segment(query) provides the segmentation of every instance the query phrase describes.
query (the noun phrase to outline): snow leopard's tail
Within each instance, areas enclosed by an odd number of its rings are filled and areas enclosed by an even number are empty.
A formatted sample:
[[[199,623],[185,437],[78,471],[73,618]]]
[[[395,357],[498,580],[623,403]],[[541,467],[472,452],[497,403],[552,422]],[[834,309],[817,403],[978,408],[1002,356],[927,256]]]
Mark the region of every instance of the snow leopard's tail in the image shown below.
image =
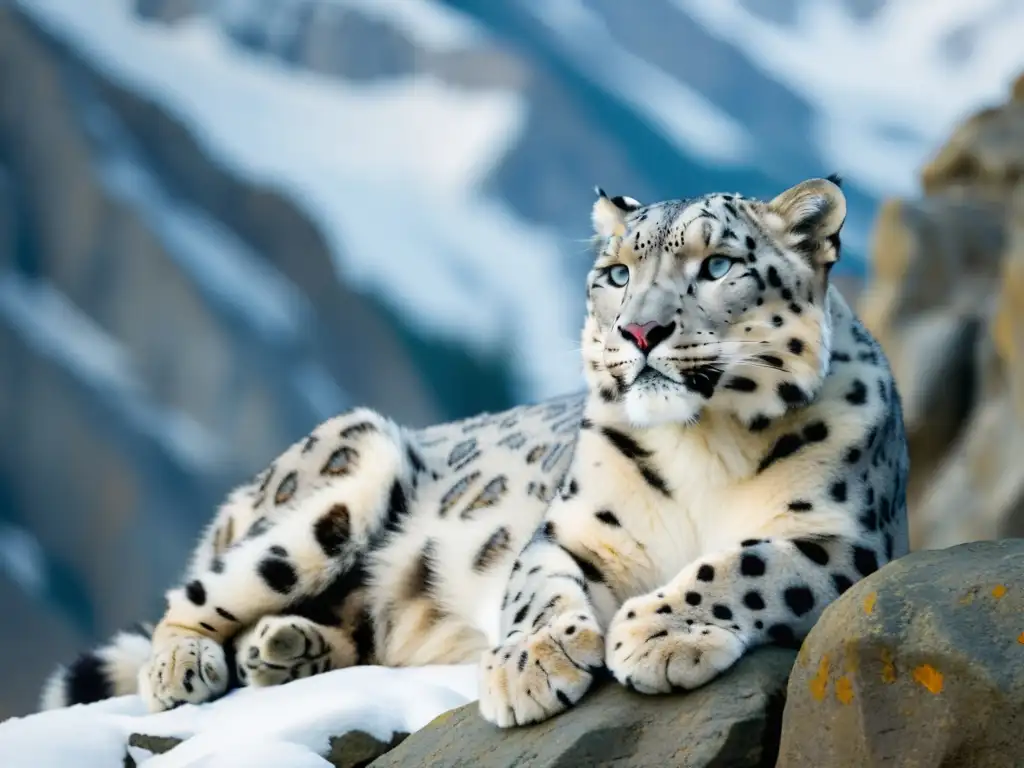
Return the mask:
[[[138,693],[138,673],[150,656],[153,625],[140,623],[118,633],[105,644],[85,652],[70,665],[58,667],[45,682],[40,699],[40,711],[94,702],[113,697]]]

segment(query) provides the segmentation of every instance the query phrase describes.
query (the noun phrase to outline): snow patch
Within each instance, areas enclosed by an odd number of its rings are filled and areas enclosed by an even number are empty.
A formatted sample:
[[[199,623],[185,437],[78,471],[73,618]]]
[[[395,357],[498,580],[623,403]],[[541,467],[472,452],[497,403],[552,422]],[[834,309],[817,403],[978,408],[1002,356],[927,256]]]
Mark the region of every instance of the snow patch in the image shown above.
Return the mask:
[[[343,669],[269,689],[240,689],[219,700],[201,706],[187,705],[161,714],[147,714],[138,696],[122,697],[94,704],[45,712],[0,723],[0,763],[6,768],[61,768],[72,765],[82,768],[121,768],[128,738],[132,733],[188,739],[162,756],[137,748],[129,750],[136,762],[149,768],[220,768],[224,766],[292,766],[312,768],[328,764],[319,756],[328,753],[330,739],[358,729],[382,741],[389,741],[395,733],[417,731],[442,713],[477,699],[476,664],[397,669],[365,666]]]

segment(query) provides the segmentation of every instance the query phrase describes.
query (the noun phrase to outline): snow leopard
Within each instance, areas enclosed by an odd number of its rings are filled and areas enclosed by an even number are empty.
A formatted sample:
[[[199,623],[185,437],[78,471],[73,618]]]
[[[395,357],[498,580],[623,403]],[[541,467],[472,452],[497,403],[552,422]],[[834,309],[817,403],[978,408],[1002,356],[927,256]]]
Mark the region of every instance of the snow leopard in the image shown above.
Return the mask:
[[[583,392],[423,429],[409,429],[368,408],[357,408],[319,424],[250,481],[230,492],[201,536],[181,583],[169,590],[163,618],[123,632],[54,673],[44,686],[43,709],[138,692],[153,711],[207,702],[238,686],[270,686],[359,664],[402,666],[460,663],[479,664],[479,713],[500,728],[539,722],[575,706],[601,675],[644,694],[694,689],[725,673],[744,654],[767,643],[796,648],[826,607],[858,581],[908,551],[906,487],[909,462],[900,399],[885,353],[828,278],[840,255],[846,202],[839,178],[809,178],[767,200],[720,192],[650,203],[597,190],[591,213],[594,262],[587,276],[581,350]]]

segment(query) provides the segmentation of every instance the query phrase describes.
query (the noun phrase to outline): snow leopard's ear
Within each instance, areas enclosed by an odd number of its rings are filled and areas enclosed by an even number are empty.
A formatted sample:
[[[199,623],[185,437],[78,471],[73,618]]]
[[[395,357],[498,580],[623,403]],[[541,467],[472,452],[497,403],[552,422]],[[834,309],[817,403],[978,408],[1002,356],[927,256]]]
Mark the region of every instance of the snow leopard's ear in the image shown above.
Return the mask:
[[[840,253],[840,231],[846,218],[847,208],[845,196],[841,190],[839,177],[834,175],[827,179],[817,178],[806,180],[781,193],[767,204],[768,211],[777,215],[779,220],[774,221],[786,246],[806,256],[814,265],[828,268],[838,260]]]
[[[629,213],[642,207],[640,202],[632,198],[624,196],[617,196],[609,198],[600,187],[595,187],[597,198],[593,206],[591,218],[595,233],[602,237],[621,236],[625,230],[625,218]]]

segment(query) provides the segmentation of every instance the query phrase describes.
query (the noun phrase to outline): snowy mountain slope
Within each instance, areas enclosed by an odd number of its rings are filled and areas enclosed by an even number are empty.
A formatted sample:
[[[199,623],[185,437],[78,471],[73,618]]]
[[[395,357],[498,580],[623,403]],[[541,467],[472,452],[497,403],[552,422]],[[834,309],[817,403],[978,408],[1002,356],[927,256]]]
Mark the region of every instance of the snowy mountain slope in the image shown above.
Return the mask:
[[[509,346],[528,399],[579,387],[578,367],[565,360],[530,353],[556,339],[561,346],[571,344],[577,333],[579,304],[561,300],[572,293],[552,234],[522,224],[502,205],[479,194],[480,181],[521,130],[522,103],[512,93],[463,94],[427,77],[364,88],[278,67],[227,44],[207,20],[197,18],[172,29],[138,23],[127,0],[97,0],[87,6],[54,0],[19,0],[20,8],[88,54],[112,77],[127,80],[185,120],[209,151],[254,181],[286,191],[305,206],[335,248],[340,278],[379,294],[414,322],[480,351]]]
[[[895,0],[857,5],[840,1],[802,0],[792,3],[789,23],[780,24],[750,12],[750,6],[767,5],[733,0],[710,3],[697,0],[671,0],[676,7],[716,37],[743,52],[758,67],[815,109],[809,138],[818,154],[846,177],[878,195],[913,194],[917,188],[916,170],[967,114],[1002,99],[1008,85],[1024,68],[1024,4],[1010,0],[982,0],[970,3],[953,0]]]
[[[645,0],[641,5],[609,0],[516,0],[497,4],[479,0],[438,0],[472,15],[564,74],[618,132],[622,148],[644,169],[660,197],[713,186],[766,196],[806,175],[840,172],[847,181],[850,212],[847,224],[847,259],[839,271],[861,271],[873,215],[881,196],[914,193],[918,168],[960,118],[1000,97],[1024,65],[1024,53],[1017,41],[1024,35],[1024,6],[1010,1],[921,3],[916,0],[732,0],[710,3],[697,0]]]
[[[573,346],[580,304],[571,282],[580,272],[565,266],[579,225],[533,226],[516,215],[524,190],[506,190],[507,202],[487,190],[531,127],[532,94],[498,89],[469,92],[416,72],[363,86],[283,66],[230,44],[231,35],[262,40],[265,49],[295,48],[301,9],[329,6],[390,24],[428,52],[457,50],[502,38],[543,48],[648,125],[645,135],[616,137],[623,145],[652,143],[652,132],[711,181],[749,179],[755,193],[767,194],[803,175],[839,171],[848,180],[852,205],[847,241],[852,260],[862,255],[874,203],[882,195],[912,191],[915,170],[956,119],[1003,89],[1024,61],[1012,37],[1024,24],[1024,9],[995,0],[965,6],[952,0],[924,6],[911,0],[853,7],[841,0],[789,2],[785,21],[757,13],[758,4],[733,0],[712,4],[681,0],[649,0],[642,14],[610,0],[516,0],[486,9],[473,0],[317,0],[217,0],[207,12],[172,27],[138,23],[127,0],[100,0],[87,6],[51,0],[19,0],[20,7],[94,57],[101,66],[157,99],[191,126],[212,153],[254,179],[284,190],[302,202],[333,244],[340,277],[379,295],[413,321],[479,351],[510,343],[527,399],[577,386],[578,373],[566,360],[536,350]],[[659,195],[699,191],[699,179],[660,179],[657,167],[641,169]]]

